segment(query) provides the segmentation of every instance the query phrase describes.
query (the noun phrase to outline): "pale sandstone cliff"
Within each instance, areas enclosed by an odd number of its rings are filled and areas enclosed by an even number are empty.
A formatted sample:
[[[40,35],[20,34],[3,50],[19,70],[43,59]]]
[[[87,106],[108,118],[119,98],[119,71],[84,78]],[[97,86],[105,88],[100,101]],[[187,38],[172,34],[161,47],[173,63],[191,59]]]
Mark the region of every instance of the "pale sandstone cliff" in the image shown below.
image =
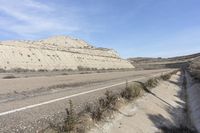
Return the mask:
[[[35,41],[0,41],[0,69],[8,70],[17,68],[26,69],[36,70],[43,69],[51,70],[56,69],[71,69],[75,70],[79,67],[91,68],[104,69],[113,69],[130,68],[134,68],[127,60],[121,59],[117,53],[114,50],[102,48],[96,48],[92,46],[85,42],[85,41],[64,36],[58,36],[52,37],[47,39]]]

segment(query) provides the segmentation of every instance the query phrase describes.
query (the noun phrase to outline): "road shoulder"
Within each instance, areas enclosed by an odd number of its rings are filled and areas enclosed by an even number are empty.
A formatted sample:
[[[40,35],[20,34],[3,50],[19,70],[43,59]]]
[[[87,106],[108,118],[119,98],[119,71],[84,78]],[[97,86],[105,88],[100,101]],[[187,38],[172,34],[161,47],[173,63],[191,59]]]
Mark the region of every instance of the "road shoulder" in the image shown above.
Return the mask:
[[[121,110],[124,114],[129,114],[130,117],[120,114],[116,114],[114,119],[110,120],[104,124],[96,125],[96,127],[91,130],[90,133],[107,132],[112,133],[131,133],[129,132],[135,133],[142,132],[146,133],[150,133],[161,132],[161,128],[166,130],[173,127],[179,127],[183,125],[188,125],[188,123],[185,123],[187,118],[185,110],[185,92],[182,87],[182,81],[180,73],[177,74],[172,76],[170,80],[168,81],[163,81],[155,88],[151,91],[156,95],[147,94],[141,98],[130,104]]]

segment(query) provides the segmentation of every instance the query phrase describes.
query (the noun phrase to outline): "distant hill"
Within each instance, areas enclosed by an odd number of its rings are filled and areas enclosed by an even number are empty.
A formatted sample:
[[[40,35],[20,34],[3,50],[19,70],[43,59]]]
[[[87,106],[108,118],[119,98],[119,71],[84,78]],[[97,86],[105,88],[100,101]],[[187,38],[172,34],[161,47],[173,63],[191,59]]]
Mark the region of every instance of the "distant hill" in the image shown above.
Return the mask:
[[[198,61],[196,61],[200,59],[200,53],[196,53],[196,54],[187,55],[174,57],[168,58],[157,58],[141,57],[131,58],[127,59],[137,68],[135,69],[152,69],[169,68],[177,68],[190,66],[188,65],[195,62],[199,62]]]

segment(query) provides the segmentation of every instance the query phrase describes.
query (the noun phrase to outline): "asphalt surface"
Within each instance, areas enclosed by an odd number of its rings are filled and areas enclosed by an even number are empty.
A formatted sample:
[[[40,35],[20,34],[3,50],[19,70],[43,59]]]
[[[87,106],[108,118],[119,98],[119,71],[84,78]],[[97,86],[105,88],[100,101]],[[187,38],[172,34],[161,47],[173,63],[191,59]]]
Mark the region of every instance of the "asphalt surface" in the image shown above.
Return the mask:
[[[172,71],[169,69],[163,69],[161,70],[150,70],[136,71],[116,72],[102,73],[80,74],[70,75],[32,76],[34,77],[29,76],[20,78],[4,79],[0,79],[0,132],[3,133],[24,133],[31,133],[40,131],[49,125],[49,123],[55,123],[63,120],[65,113],[65,108],[68,107],[68,102],[70,98],[75,106],[76,111],[81,111],[82,107],[88,102],[92,102],[102,96],[106,90],[119,91],[125,87],[126,80],[130,82],[133,81],[139,81],[147,79],[151,77],[160,75],[167,72]]]

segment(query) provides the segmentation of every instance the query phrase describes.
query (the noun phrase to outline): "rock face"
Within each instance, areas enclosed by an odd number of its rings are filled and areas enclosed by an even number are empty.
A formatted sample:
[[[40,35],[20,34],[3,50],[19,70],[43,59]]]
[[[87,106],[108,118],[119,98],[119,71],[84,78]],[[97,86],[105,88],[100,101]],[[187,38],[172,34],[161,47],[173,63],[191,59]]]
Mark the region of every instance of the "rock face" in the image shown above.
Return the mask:
[[[35,41],[4,41],[0,42],[0,68],[7,70],[19,68],[24,69],[38,70],[41,69],[51,70],[56,69],[71,69],[75,70],[80,67],[85,68],[108,69],[134,68],[127,60],[121,59],[117,53],[114,50],[102,48],[96,48],[92,46],[85,42],[85,41],[64,36],[59,36],[53,37],[47,39]]]

